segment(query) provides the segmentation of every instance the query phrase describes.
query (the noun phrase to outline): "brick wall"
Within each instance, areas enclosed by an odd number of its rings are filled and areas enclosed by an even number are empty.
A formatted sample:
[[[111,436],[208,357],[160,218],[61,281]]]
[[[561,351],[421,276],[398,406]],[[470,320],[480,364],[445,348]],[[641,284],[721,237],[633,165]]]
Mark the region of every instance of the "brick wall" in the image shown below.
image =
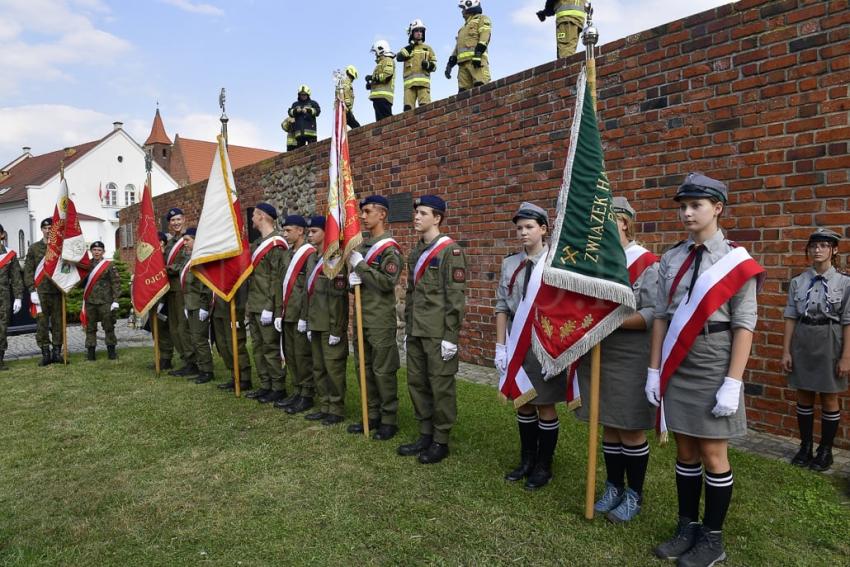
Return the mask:
[[[782,309],[789,279],[805,268],[804,243],[813,226],[828,226],[850,237],[848,140],[850,136],[850,12],[847,0],[743,0],[601,46],[598,62],[599,106],[608,172],[615,191],[629,198],[638,210],[641,240],[658,254],[684,236],[671,198],[686,172],[697,170],[726,181],[730,188],[730,203],[721,222],[729,237],[745,245],[768,270],[768,279],[760,299],[760,318],[748,371],[748,414],[753,427],[793,435],[796,430],[793,396],[779,367],[783,332]],[[565,162],[576,80],[583,58],[578,56],[548,63],[403,115],[353,131],[350,137],[355,186],[358,195],[439,192],[450,206],[446,228],[467,250],[469,265],[467,314],[461,339],[463,360],[480,364],[491,364],[494,332],[493,300],[501,258],[517,248],[510,217],[522,199],[553,206]],[[244,203],[251,204],[263,197],[262,179],[270,172],[297,166],[314,166],[319,211],[327,186],[328,140],[236,171],[236,181]],[[197,219],[205,185],[198,184],[155,199],[159,214],[175,204],[183,207],[191,219]],[[415,238],[408,224],[394,223],[391,231],[407,250]],[[839,434],[842,446],[850,446],[850,428],[846,416]],[[122,223],[132,219],[136,209],[122,210]],[[845,394],[841,408],[850,414],[850,402]],[[363,114],[369,103],[358,101],[359,112]]]

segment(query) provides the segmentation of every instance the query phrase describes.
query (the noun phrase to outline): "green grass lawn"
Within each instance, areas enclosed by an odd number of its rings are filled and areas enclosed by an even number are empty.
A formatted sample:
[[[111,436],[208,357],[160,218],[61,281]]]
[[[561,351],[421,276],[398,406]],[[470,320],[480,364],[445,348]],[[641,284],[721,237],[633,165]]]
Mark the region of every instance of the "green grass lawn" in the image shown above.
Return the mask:
[[[403,379],[400,385],[402,435],[384,443],[346,434],[343,426],[326,428],[245,399],[236,399],[209,385],[199,386],[174,377],[156,379],[146,367],[152,355],[148,349],[121,351],[119,361],[86,362],[77,354],[69,367],[38,368],[33,359],[11,363],[12,371],[0,374],[3,392],[0,402],[0,565],[231,565],[476,564],[663,565],[651,556],[651,546],[670,535],[676,518],[673,447],[653,447],[643,512],[630,526],[612,526],[601,518],[589,523],[583,517],[586,429],[564,412],[553,485],[534,494],[501,480],[518,456],[516,426],[511,407],[498,401],[494,388],[466,383],[458,383],[459,422],[453,434],[450,459],[431,467],[395,455],[396,443],[415,437],[416,428]],[[825,477],[751,455],[734,452],[735,494],[725,530],[729,565],[847,565],[850,554],[850,509],[841,504],[840,488]],[[348,414],[358,415],[359,402],[352,372],[349,379]],[[605,479],[600,455],[599,484]]]

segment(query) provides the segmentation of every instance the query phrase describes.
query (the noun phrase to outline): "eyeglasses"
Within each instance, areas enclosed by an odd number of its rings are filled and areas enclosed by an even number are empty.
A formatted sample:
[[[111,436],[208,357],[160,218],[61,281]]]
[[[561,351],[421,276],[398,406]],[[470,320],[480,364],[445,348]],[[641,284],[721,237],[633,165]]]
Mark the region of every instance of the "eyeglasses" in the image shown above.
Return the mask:
[[[818,250],[820,249],[827,250],[832,248],[832,244],[828,242],[812,242],[807,245],[808,249],[813,250]]]

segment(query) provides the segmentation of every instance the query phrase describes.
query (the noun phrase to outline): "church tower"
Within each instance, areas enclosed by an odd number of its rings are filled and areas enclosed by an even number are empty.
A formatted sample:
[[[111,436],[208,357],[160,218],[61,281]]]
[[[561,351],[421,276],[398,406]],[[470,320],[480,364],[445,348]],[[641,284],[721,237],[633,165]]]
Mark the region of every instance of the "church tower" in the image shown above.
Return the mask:
[[[166,170],[170,172],[172,148],[172,142],[166,133],[160,113],[159,108],[157,107],[150,134],[144,144],[144,148],[146,152],[151,152],[154,161]]]

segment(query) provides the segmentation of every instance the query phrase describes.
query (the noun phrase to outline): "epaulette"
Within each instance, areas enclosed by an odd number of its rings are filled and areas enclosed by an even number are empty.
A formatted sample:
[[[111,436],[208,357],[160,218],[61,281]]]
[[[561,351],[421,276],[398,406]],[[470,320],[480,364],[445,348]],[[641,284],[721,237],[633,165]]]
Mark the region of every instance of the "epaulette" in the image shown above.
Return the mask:
[[[664,252],[672,250],[686,243],[687,241],[687,239],[683,239],[672,246]]]
[[[503,258],[507,258],[520,254],[520,252],[515,252],[513,253],[508,254]]]
[[[726,242],[732,249],[736,248],[740,246],[737,242],[729,240],[726,240]]]

